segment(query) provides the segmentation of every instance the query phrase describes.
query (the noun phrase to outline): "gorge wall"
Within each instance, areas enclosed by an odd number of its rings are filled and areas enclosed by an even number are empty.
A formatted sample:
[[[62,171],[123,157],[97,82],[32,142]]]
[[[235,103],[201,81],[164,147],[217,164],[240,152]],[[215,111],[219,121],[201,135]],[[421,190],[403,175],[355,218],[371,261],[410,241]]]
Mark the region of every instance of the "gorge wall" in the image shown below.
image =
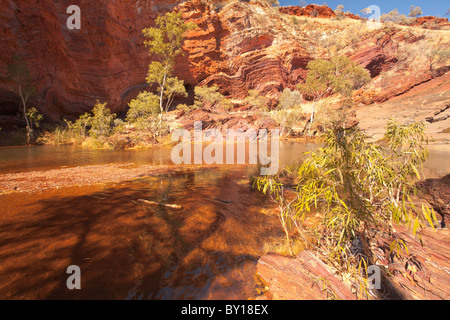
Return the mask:
[[[119,113],[125,111],[128,102],[140,91],[149,88],[144,79],[151,59],[143,43],[142,29],[153,26],[157,16],[173,9],[181,11],[185,19],[194,22],[200,27],[186,35],[184,55],[178,58],[175,75],[184,80],[188,91],[192,91],[194,86],[200,83],[204,85],[219,84],[225,93],[237,98],[243,97],[249,89],[254,88],[265,92],[270,98],[270,93],[296,83],[305,73],[305,66],[310,59],[303,49],[279,25],[272,9],[264,3],[256,2],[252,4],[243,2],[228,5],[222,1],[179,1],[129,0],[67,1],[8,0],[0,8],[0,109],[0,114],[16,114],[19,103],[13,84],[7,78],[7,66],[15,55],[22,56],[29,67],[36,91],[30,104],[36,107],[50,120],[57,121],[63,116],[70,118],[90,110],[97,100],[107,102],[111,111]],[[81,30],[69,30],[65,25],[70,14],[66,13],[67,7],[74,4],[81,8]]]
[[[308,61],[318,58],[328,58],[341,39],[345,41],[339,50],[370,71],[372,78],[380,80],[382,74],[394,69],[399,63],[400,44],[414,46],[423,40],[424,34],[409,30],[385,28],[359,33],[365,22],[349,18],[338,23],[332,19],[336,14],[327,6],[309,5],[303,8],[297,6],[275,9],[263,1],[173,0],[169,1],[151,0],[58,0],[4,0],[0,12],[0,127],[5,128],[4,124],[13,123],[20,103],[12,82],[7,79],[7,66],[15,55],[22,56],[28,65],[36,91],[29,104],[39,109],[48,120],[57,121],[64,117],[73,118],[92,109],[97,100],[108,103],[108,107],[114,112],[120,114],[126,111],[128,102],[141,91],[150,89],[145,79],[149,63],[152,59],[144,45],[143,28],[154,26],[156,17],[171,10],[180,11],[184,19],[196,23],[198,28],[185,34],[184,54],[177,59],[175,75],[184,81],[191,100],[195,85],[218,85],[222,93],[238,102],[244,98],[250,89],[255,89],[267,98],[269,105],[274,105],[281,91],[287,87],[292,89],[306,77]],[[448,64],[442,62],[436,75],[424,69],[401,69],[398,77],[384,77],[376,88],[364,88],[357,93],[357,101],[367,104],[383,102],[435,77],[444,75],[449,69]],[[69,30],[66,26],[68,5],[77,4],[81,9],[81,30]],[[313,16],[324,19],[297,19],[297,23],[291,23],[292,16]],[[12,115],[5,121],[4,115]],[[445,30],[441,37],[446,38]]]

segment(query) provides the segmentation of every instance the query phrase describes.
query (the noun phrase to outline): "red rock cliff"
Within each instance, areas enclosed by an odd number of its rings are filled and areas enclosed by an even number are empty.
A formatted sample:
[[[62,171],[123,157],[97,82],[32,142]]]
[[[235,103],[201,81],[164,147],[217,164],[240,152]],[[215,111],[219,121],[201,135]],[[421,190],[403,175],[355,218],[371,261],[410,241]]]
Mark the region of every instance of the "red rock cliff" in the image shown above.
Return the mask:
[[[183,13],[184,18],[195,22],[200,27],[186,35],[185,48],[186,54],[178,59],[175,74],[184,80],[190,90],[200,82],[204,84],[219,83],[224,92],[236,97],[243,97],[248,89],[255,88],[270,95],[285,86],[293,85],[302,76],[309,57],[278,24],[272,8],[260,2],[227,4],[220,1],[211,2],[196,0],[191,1],[105,0],[51,1],[7,0],[0,10],[0,113],[15,112],[18,102],[11,83],[6,78],[6,69],[14,54],[23,55],[31,71],[36,93],[32,100],[33,104],[50,119],[57,120],[62,116],[74,116],[91,109],[97,100],[106,101],[113,112],[123,112],[129,100],[146,87],[145,78],[147,67],[151,60],[143,43],[142,28],[153,26],[157,16],[175,8]],[[66,27],[67,7],[76,3],[81,9],[81,30],[70,30]]]
[[[112,1],[106,0],[90,1],[86,0],[70,1],[38,1],[22,0],[12,1],[8,0],[1,6],[0,25],[1,48],[0,53],[0,107],[7,110],[14,102],[14,97],[11,93],[11,85],[6,78],[6,67],[14,54],[22,55],[27,62],[32,74],[33,83],[37,90],[32,102],[47,116],[55,120],[62,115],[73,115],[90,109],[97,99],[108,102],[113,111],[123,111],[123,102],[131,91],[144,85],[148,53],[143,44],[142,29],[151,25],[158,14],[172,8],[178,1],[155,1],[121,0]],[[81,10],[81,30],[69,30],[66,26],[66,21],[69,16],[66,11],[70,4],[77,4]]]

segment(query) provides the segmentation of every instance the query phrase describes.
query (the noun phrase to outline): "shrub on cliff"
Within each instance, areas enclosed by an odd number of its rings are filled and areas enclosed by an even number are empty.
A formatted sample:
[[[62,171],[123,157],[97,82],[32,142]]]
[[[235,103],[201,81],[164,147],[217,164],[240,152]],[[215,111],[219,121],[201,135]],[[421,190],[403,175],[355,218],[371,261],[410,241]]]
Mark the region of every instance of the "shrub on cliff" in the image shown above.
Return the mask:
[[[398,9],[394,9],[388,13],[381,15],[380,19],[389,26],[389,24],[395,23],[398,24],[410,25],[411,24],[415,21],[415,19],[407,16],[398,12]]]
[[[288,88],[285,88],[282,94],[279,99],[279,103],[277,109],[290,109],[296,106],[299,106],[301,102],[302,98],[302,97],[301,93],[297,90],[292,90]]]
[[[407,15],[410,17],[416,18],[421,15],[422,15],[422,11],[420,7],[416,7],[412,6],[410,8],[410,13]]]
[[[335,19],[340,20],[342,20],[346,18],[345,14],[344,13],[344,5],[338,5],[336,9],[335,8],[334,12],[336,15]]]
[[[333,56],[330,61],[319,59],[309,62],[307,67],[308,73],[305,82],[298,86],[301,92],[310,97],[315,101],[312,109],[309,130],[314,120],[314,114],[317,101],[326,95],[338,93],[348,98],[354,90],[359,88],[371,80],[370,75],[368,71],[355,63],[349,58],[345,56]]]
[[[260,96],[258,91],[253,89],[250,89],[247,94],[247,95],[244,99],[244,104],[247,104],[258,109],[259,110],[263,111],[266,107],[267,103],[264,97]]]
[[[221,94],[217,85],[214,85],[210,87],[204,87],[196,86],[194,90],[195,94],[195,98],[194,105],[195,108],[200,108],[206,105],[213,107],[218,105],[222,105],[226,110],[230,104],[230,101]]]

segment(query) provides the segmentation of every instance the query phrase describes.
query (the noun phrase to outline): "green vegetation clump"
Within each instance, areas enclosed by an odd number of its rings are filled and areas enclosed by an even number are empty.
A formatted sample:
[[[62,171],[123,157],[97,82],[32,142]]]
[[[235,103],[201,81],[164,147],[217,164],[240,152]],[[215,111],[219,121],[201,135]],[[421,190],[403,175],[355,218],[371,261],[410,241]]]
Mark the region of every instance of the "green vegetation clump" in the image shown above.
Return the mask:
[[[314,121],[316,103],[325,96],[331,94],[340,94],[346,98],[350,99],[352,92],[370,81],[370,75],[368,71],[355,63],[349,58],[345,56],[333,56],[330,61],[319,59],[309,62],[307,67],[308,71],[307,77],[304,83],[298,86],[301,92],[315,101],[312,109],[309,130]]]
[[[323,136],[325,145],[317,151],[305,154],[306,160],[297,167],[275,176],[256,177],[253,186],[265,194],[270,195],[280,209],[279,217],[288,243],[293,239],[304,241],[306,247],[316,249],[319,255],[338,270],[345,272],[368,264],[373,258],[370,246],[377,232],[385,232],[395,237],[391,248],[406,248],[405,244],[394,232],[394,223],[411,227],[414,234],[420,236],[417,231],[425,225],[433,226],[437,222],[434,211],[414,200],[414,196],[419,192],[414,183],[420,178],[420,168],[429,155],[425,145],[429,142],[424,133],[426,126],[422,123],[401,125],[392,120],[387,125],[384,141],[368,143],[367,138],[358,128],[346,129],[337,126],[327,131]],[[313,213],[319,214],[321,221],[318,228],[313,230],[304,227],[303,223]],[[356,241],[363,243],[364,251],[358,258],[354,256],[352,244]],[[293,176],[296,180],[295,186],[285,185],[282,181],[284,173]],[[294,195],[286,196],[288,188],[296,190]]]
[[[271,117],[280,125],[280,132],[282,136],[289,136],[293,134],[296,127],[306,119],[305,115],[302,109],[300,104],[302,99],[301,93],[297,90],[293,90],[286,88],[283,92],[279,99],[279,103],[276,109],[272,113]]]
[[[266,101],[264,97],[260,96],[258,91],[254,89],[249,89],[247,95],[244,100],[244,104],[247,104],[258,109],[259,110],[265,110],[267,105]]]
[[[146,92],[141,92],[138,96],[129,103],[129,109],[127,113],[126,120],[126,124],[132,125],[137,130],[142,133],[147,133],[151,135],[154,140],[157,136],[161,135],[161,131],[165,129],[165,124],[158,121],[158,116],[160,113],[159,104],[159,100],[157,96],[153,93],[145,91]]]
[[[388,26],[392,24],[397,24],[410,25],[415,22],[415,17],[411,16],[411,14],[418,14],[418,10],[410,12],[410,16],[408,18],[406,15],[398,13],[398,9],[394,9],[388,13],[381,15],[380,19]]]
[[[215,107],[220,106],[227,111],[231,109],[232,105],[231,101],[221,94],[217,85],[214,85],[210,87],[204,87],[196,86],[194,90],[195,94],[194,108],[200,108],[208,105],[215,108]]]
[[[335,19],[338,20],[342,20],[346,18],[345,14],[344,13],[344,5],[338,5],[336,9],[335,8],[334,12],[336,15]]]
[[[109,137],[113,133],[113,129],[114,121],[116,117],[116,114],[111,113],[110,109],[106,107],[107,103],[101,103],[97,102],[97,103],[92,111],[92,116],[89,121],[90,126],[89,135],[95,138],[104,137]]]

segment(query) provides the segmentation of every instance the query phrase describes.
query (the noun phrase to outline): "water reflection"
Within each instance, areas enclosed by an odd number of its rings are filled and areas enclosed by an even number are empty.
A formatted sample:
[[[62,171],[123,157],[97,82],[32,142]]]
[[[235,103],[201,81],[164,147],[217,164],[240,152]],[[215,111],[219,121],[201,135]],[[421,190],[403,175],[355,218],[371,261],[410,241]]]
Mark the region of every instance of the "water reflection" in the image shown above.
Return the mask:
[[[261,213],[261,209],[268,205],[262,195],[251,190],[248,178],[250,169],[242,167],[238,169],[208,170],[148,178],[137,181],[117,184],[96,192],[70,189],[51,191],[47,193],[18,197],[13,194],[0,196],[0,201],[10,204],[2,209],[2,221],[0,225],[0,298],[67,299],[243,299],[256,296],[258,287],[254,277],[257,260],[262,253],[264,243],[279,238],[282,234],[277,217]],[[71,264],[79,265],[82,272],[82,291],[69,291],[65,286],[66,277],[65,270]],[[141,203],[138,199],[182,205],[181,210]]]
[[[171,148],[156,148],[141,150],[90,150],[72,146],[34,146],[32,147],[4,147],[0,148],[0,173],[8,173],[38,170],[45,170],[64,167],[70,167],[90,165],[97,165],[113,163],[127,163],[161,165],[172,165],[171,154]],[[424,167],[427,178],[438,178],[450,173],[450,148],[437,148],[429,146],[430,156]],[[286,165],[291,165],[299,162],[303,157],[303,153],[316,150],[319,145],[314,143],[301,143],[280,141],[280,160],[281,166]],[[246,155],[248,161],[248,147],[246,147]],[[239,146],[235,146],[236,151]]]
[[[43,146],[21,147],[6,147],[0,148],[0,173],[7,173],[38,170],[45,170],[64,167],[71,167],[91,165],[98,165],[112,163],[127,163],[161,165],[172,165],[171,154],[171,148],[154,148],[142,150],[90,150],[72,146],[62,145],[64,146]],[[300,158],[304,151],[311,151],[318,147],[315,143],[307,144],[284,142],[280,142],[280,163],[290,163],[295,160]],[[245,148],[246,156],[246,162],[248,162],[248,144]],[[237,153],[239,145],[235,145],[235,157]],[[191,153],[193,158],[193,150]]]

